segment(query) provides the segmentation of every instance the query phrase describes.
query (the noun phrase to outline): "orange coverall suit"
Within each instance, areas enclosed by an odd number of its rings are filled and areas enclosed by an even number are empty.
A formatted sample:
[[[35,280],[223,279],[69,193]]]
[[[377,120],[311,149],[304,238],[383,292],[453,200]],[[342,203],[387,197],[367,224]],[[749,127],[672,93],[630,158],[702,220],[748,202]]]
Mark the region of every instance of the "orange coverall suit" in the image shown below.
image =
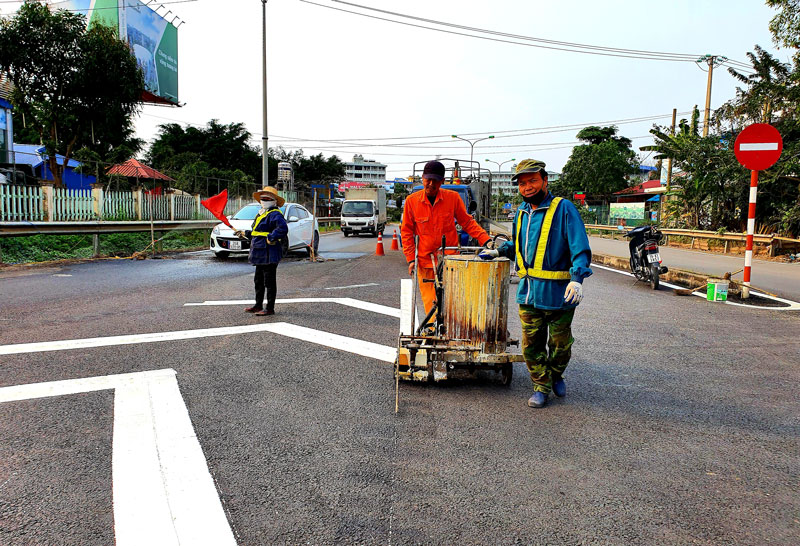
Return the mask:
[[[486,233],[468,212],[459,194],[451,190],[440,189],[432,206],[423,189],[419,190],[408,197],[405,202],[401,231],[403,250],[408,263],[413,263],[415,255],[414,236],[419,235],[418,266],[418,284],[426,312],[430,311],[435,300],[435,284],[423,280],[435,278],[435,264],[437,251],[441,248],[442,236],[446,237],[446,246],[458,246],[458,233],[456,229],[456,222],[473,238],[477,239],[480,245],[484,245],[491,237]]]

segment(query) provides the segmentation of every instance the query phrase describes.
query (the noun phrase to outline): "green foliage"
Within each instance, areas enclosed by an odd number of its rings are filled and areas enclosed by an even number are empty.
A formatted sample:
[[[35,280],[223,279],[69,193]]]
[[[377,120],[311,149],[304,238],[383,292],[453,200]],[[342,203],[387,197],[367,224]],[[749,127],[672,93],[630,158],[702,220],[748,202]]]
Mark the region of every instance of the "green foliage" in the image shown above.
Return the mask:
[[[800,49],[800,0],[766,0],[766,5],[781,10],[773,18],[770,22],[769,29],[773,36],[773,40],[776,45],[796,49]]]
[[[0,70],[7,73],[14,86],[12,100],[18,115],[24,115],[25,121],[18,135],[29,139],[35,133],[46,148],[56,183],[60,184],[63,167],[56,164],[56,152],[71,158],[75,150],[85,146],[103,155],[124,144],[136,149],[142,143],[133,138],[132,116],[138,111],[144,86],[143,76],[127,44],[117,37],[115,30],[98,24],[87,29],[85,16],[63,10],[52,11],[43,3],[26,0],[14,16],[0,22]]]
[[[552,188],[562,196],[570,196],[577,191],[584,191],[588,194],[607,199],[610,195],[627,187],[627,177],[637,172],[638,166],[636,155],[631,148],[631,140],[617,135],[618,130],[615,126],[605,127],[590,126],[583,129],[577,134],[577,138],[587,143],[574,148],[570,157],[563,169],[561,180]]]
[[[89,259],[93,253],[93,240],[91,235],[34,235],[36,236],[0,238],[0,253],[3,263],[30,263],[64,259]],[[100,254],[106,256],[129,256],[148,247],[151,241],[149,233],[119,233],[100,235]],[[164,250],[192,249],[205,246],[208,241],[208,230],[170,232],[161,240]]]

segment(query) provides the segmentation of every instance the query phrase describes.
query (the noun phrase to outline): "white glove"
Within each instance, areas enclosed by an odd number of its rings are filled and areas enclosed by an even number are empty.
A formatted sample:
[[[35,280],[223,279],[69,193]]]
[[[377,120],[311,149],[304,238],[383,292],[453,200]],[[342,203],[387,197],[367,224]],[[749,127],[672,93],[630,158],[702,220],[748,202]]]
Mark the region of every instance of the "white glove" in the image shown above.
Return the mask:
[[[582,284],[574,281],[571,281],[567,286],[564,296],[565,302],[572,304],[577,304],[581,302],[583,298]]]
[[[478,257],[484,260],[491,260],[495,258],[499,257],[499,251],[496,249],[483,249],[478,255]]]

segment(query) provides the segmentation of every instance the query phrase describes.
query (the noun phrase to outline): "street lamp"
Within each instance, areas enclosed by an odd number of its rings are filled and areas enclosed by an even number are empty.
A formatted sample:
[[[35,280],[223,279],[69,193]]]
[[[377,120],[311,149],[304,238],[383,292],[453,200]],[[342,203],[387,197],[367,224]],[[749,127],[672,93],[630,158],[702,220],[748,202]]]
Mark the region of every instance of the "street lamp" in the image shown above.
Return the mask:
[[[261,0],[262,6],[262,39],[263,43],[262,48],[262,109],[263,113],[262,156],[262,165],[263,173],[262,177],[263,187],[268,187],[268,134],[267,111],[267,67],[266,44],[266,8],[267,0]]]
[[[472,174],[473,167],[472,164],[473,157],[474,145],[478,142],[489,139],[495,138],[494,135],[490,135],[490,136],[474,140],[470,140],[454,134],[450,137],[457,139],[462,140],[469,143],[471,147],[470,160],[470,169]]]
[[[489,159],[485,159],[486,162],[490,162],[496,164],[498,167],[498,178],[500,173],[502,165],[506,163],[516,161],[513,157],[512,159],[499,163],[495,161]],[[500,190],[498,190],[497,201],[497,210],[496,214],[498,220],[499,219],[500,197]]]

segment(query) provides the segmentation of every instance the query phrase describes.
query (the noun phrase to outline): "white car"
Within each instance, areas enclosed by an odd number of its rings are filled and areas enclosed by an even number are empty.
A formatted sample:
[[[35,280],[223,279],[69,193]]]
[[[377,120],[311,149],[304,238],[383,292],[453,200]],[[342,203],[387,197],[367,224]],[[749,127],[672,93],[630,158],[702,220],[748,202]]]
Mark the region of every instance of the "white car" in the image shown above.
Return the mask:
[[[286,219],[288,227],[288,248],[284,245],[284,254],[293,250],[306,250],[309,254],[312,246],[316,254],[319,243],[319,228],[317,220],[301,205],[294,203],[286,203],[280,208]],[[235,236],[232,229],[221,223],[213,228],[210,238],[210,249],[219,258],[225,258],[232,254],[237,255],[245,255],[249,253],[249,241]],[[235,228],[243,231],[250,230],[260,208],[259,204],[254,203],[244,207],[228,219]]]

